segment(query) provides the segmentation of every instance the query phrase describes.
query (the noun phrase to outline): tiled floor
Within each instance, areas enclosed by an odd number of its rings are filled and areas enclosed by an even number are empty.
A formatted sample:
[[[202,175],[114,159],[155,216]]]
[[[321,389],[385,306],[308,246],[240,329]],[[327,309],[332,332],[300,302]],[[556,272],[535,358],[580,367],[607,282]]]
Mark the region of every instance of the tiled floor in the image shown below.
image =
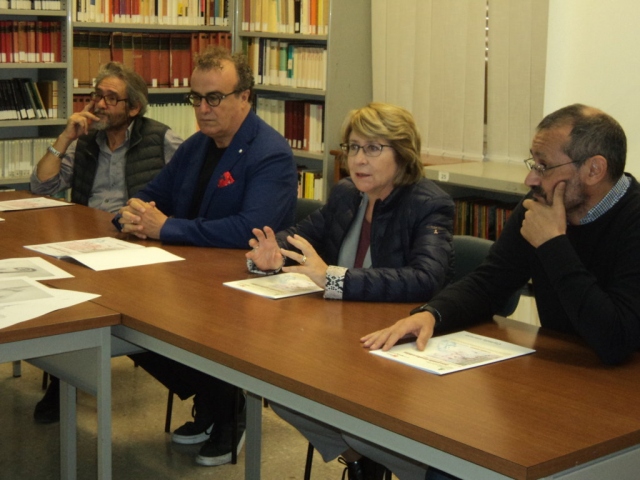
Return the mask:
[[[200,467],[194,460],[199,446],[179,446],[171,443],[169,435],[164,432],[167,390],[140,368],[135,368],[127,357],[112,359],[112,404],[113,480],[163,480],[176,479],[239,480],[244,478],[244,448],[237,465],[227,465],[216,467]],[[13,379],[11,363],[0,364],[0,480],[45,480],[59,478],[59,425],[36,425],[32,418],[33,408],[43,393],[41,389],[42,372],[22,361],[22,377]],[[285,480],[302,479],[306,454],[307,443],[296,431],[267,408],[263,413],[262,478],[266,480]],[[96,431],[95,398],[80,391],[78,397],[78,480],[96,479]],[[315,454],[312,480],[341,479],[343,467],[335,461],[326,464]],[[191,418],[191,400],[182,403],[177,398],[174,402],[172,427],[176,428]]]

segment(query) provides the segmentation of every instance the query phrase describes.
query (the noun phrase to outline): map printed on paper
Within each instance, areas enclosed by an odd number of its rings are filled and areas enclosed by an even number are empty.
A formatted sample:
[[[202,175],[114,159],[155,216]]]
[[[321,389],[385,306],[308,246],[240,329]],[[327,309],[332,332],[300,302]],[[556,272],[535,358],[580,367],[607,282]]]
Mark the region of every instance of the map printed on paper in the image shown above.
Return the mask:
[[[435,337],[430,339],[425,350],[421,352],[417,348],[415,342],[395,346],[386,352],[379,350],[372,351],[371,353],[440,375],[488,364],[531,353],[535,351],[531,349],[506,342],[478,335],[464,331]]]
[[[224,285],[251,293],[269,298],[276,299],[322,291],[324,290],[317,286],[308,276],[298,273],[284,273],[280,274],[223,283]]]

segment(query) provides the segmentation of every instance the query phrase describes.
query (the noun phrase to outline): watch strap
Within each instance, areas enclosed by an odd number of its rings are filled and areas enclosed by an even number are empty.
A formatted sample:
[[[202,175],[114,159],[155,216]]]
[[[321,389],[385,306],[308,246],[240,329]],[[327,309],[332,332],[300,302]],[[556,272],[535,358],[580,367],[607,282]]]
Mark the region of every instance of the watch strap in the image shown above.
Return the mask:
[[[427,312],[431,313],[434,317],[436,321],[436,325],[442,323],[442,316],[438,310],[432,306],[428,304],[424,304],[415,308],[410,311],[410,316],[422,312]]]
[[[51,145],[50,144],[47,148],[48,151],[52,154],[62,159],[64,157],[64,153],[62,153],[60,152]]]

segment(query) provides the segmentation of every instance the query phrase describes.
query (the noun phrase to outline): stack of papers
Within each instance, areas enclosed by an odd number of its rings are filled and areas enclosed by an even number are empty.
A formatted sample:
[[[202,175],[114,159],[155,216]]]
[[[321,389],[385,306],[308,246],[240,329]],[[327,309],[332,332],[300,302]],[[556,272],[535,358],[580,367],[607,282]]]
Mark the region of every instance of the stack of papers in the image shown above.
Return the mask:
[[[34,318],[59,309],[69,307],[98,297],[100,295],[57,289],[49,288],[37,282],[37,280],[62,278],[68,278],[73,276],[63,270],[38,257],[29,257],[0,260],[0,329]]]

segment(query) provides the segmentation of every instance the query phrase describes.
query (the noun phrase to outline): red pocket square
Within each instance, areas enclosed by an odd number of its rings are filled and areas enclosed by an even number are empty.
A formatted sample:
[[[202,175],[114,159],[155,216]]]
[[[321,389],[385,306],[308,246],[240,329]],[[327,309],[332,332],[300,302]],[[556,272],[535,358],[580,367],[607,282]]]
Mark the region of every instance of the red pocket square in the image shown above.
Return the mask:
[[[225,187],[235,182],[230,172],[228,171],[227,171],[219,178],[218,183],[218,188],[219,188]]]

